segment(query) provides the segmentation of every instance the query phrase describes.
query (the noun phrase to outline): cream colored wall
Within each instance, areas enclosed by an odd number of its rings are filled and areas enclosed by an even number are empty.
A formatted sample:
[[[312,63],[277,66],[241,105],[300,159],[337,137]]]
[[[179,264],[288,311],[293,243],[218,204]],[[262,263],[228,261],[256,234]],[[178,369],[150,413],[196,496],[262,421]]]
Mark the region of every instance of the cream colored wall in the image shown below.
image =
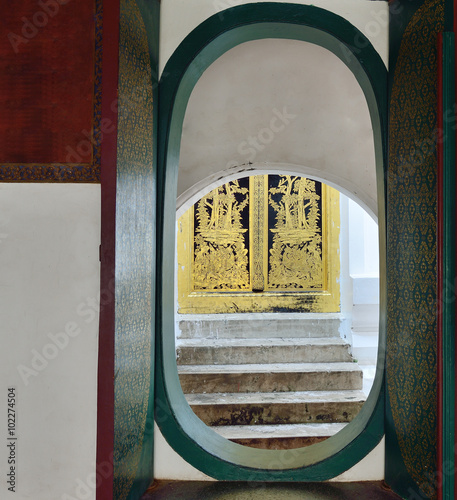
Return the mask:
[[[264,173],[273,172],[298,173],[315,177],[337,187],[350,197],[359,201],[373,218],[377,218],[376,188],[373,139],[370,119],[365,98],[354,76],[336,56],[322,48],[300,41],[267,39],[245,43],[234,48],[215,61],[201,77],[190,98],[184,121],[179,170],[177,207],[179,216],[204,193],[225,181],[246,175],[247,168]],[[161,6],[160,67],[161,73],[168,59],[188,33],[209,17],[226,8],[256,0],[163,0]],[[388,58],[388,7],[386,2],[369,2],[362,0],[317,0],[312,4],[329,10],[347,19],[368,37],[386,65]],[[156,427],[155,436],[155,477],[161,479],[210,479],[187,463],[172,450]],[[348,481],[381,480],[384,476],[384,439],[366,458],[334,480]],[[306,1],[296,1],[302,4],[311,4]]]
[[[0,412],[3,427],[0,458],[0,498],[46,500],[54,499],[95,498],[95,461],[97,386],[99,262],[100,226],[100,185],[14,184],[2,183],[0,187],[0,318],[2,347],[0,351]],[[8,491],[6,482],[7,460],[7,389],[15,387],[17,440],[16,455],[17,479],[15,493]]]
[[[154,466],[154,478],[159,479],[200,480],[214,481],[214,479],[197,470],[176,453],[167,443],[155,423],[155,433],[154,454],[161,459],[156,460]],[[384,479],[384,455],[385,443],[383,438],[376,448],[360,462],[352,468],[331,480],[345,482],[366,480],[367,481],[374,481]]]
[[[180,480],[213,481],[215,480],[196,469],[175,452],[168,444],[161,433],[159,428],[155,424],[154,440],[154,456],[159,458],[154,461],[154,479]],[[340,475],[329,481],[335,482],[370,481],[378,481],[384,479],[385,438],[363,459],[357,464]]]
[[[165,65],[169,58],[188,34],[206,19],[227,9],[234,6],[251,3],[259,3],[259,0],[191,0],[161,0],[161,21],[159,74],[162,74]],[[316,6],[332,12],[346,19],[363,33],[370,41],[382,58],[386,65],[388,60],[388,7],[385,1],[349,0],[317,0],[313,1],[301,0],[265,0],[283,3],[291,3]]]

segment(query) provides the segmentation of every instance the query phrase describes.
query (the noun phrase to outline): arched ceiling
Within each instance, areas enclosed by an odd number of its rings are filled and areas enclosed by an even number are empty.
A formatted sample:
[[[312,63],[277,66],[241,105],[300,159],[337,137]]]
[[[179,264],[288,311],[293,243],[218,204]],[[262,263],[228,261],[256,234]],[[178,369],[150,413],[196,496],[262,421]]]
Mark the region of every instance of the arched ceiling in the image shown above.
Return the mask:
[[[373,214],[377,214],[374,144],[370,116],[364,94],[351,71],[331,52],[319,46],[302,41],[281,39],[263,39],[243,43],[225,53],[205,71],[192,92],[184,118],[179,167],[178,196],[188,198],[220,177],[232,174],[236,170],[252,168],[296,172],[322,179],[340,188],[348,195],[359,200]]]

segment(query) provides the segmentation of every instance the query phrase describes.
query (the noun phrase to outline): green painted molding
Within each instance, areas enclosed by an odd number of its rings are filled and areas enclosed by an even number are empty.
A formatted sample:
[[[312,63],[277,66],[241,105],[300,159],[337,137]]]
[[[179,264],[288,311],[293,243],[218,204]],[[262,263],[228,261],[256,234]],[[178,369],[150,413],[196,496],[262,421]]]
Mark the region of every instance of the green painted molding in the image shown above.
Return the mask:
[[[456,203],[455,190],[456,184],[455,163],[456,157],[455,122],[447,119],[447,110],[455,110],[455,40],[454,33],[446,32],[443,35],[443,49],[442,53],[443,75],[442,83],[443,109],[443,184],[442,188],[443,196],[442,202],[443,206],[443,265],[442,318],[443,350],[442,354],[443,374],[443,420],[442,424],[443,440],[443,465],[442,478],[444,499],[453,499],[455,490],[455,387],[455,289],[456,265],[455,260],[456,252],[455,239],[456,217],[455,213]],[[452,470],[452,474],[447,473]]]
[[[420,0],[413,2],[410,0],[389,0],[389,7],[390,14],[389,19],[389,68],[394,68],[397,60],[403,35],[409,23],[414,15],[428,0]],[[445,31],[452,31],[454,20],[454,0],[445,0],[444,5],[444,15]],[[393,71],[390,73],[393,78]]]
[[[389,20],[389,68],[391,69],[395,67],[400,47],[401,42],[404,32],[413,16],[416,12],[427,0],[420,0],[413,2],[409,0],[392,0],[389,4],[390,17]],[[388,74],[393,75],[392,70]]]
[[[141,0],[121,0],[120,9],[119,77],[118,106],[119,111],[118,128],[116,207],[115,377],[114,491],[113,500],[138,500],[153,481],[154,416],[155,294],[155,227],[157,135],[156,131],[158,91],[158,40],[159,0],[146,2]]]
[[[435,474],[437,470],[437,334],[436,295],[437,289],[436,230],[437,202],[436,187],[437,165],[436,151],[437,109],[437,35],[443,31],[445,14],[443,0],[432,0],[407,6],[407,0],[400,2],[405,8],[390,26],[390,45],[389,162],[388,193],[387,203],[388,241],[388,308],[386,386],[386,454],[385,479],[395,492],[406,498],[436,498]]]
[[[249,4],[229,9],[210,18],[197,27],[181,44],[167,63],[159,87],[157,229],[157,265],[158,273],[157,292],[156,397],[155,402],[156,420],[169,444],[188,462],[210,476],[222,480],[275,481],[318,481],[332,478],[353,466],[377,445],[384,433],[384,376],[386,316],[385,187],[385,170],[387,150],[387,71],[379,55],[361,32],[341,17],[317,7],[270,2]],[[380,239],[381,291],[380,340],[377,373],[370,396],[357,417],[339,433],[325,441],[306,448],[278,451],[252,449],[228,441],[220,437],[197,418],[188,405],[181,390],[176,365],[174,319],[174,272],[176,193],[182,123],[187,103],[192,89],[207,67],[230,48],[246,41],[263,38],[287,38],[315,43],[331,51],[341,59],[354,74],[365,94],[369,108],[374,132],[378,191]]]

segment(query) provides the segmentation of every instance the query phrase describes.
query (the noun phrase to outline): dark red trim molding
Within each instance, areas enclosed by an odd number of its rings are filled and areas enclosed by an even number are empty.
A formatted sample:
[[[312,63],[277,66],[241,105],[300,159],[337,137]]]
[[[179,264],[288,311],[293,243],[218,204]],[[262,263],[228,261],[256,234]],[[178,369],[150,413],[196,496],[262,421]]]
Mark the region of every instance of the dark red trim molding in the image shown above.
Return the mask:
[[[97,432],[97,500],[113,500],[113,453],[114,431],[114,340],[115,316],[114,312],[115,242],[116,178],[117,136],[117,102],[119,51],[119,0],[104,0],[103,23],[102,89],[102,123],[106,131],[101,142],[101,245],[100,258],[101,262],[100,315],[98,369]]]
[[[37,10],[36,2],[22,2],[10,11],[6,8],[3,21],[6,30],[0,40],[0,94],[10,97],[0,116],[0,178],[0,182],[100,183],[100,141],[105,129],[101,125],[101,85],[103,24],[102,20],[103,0],[91,0],[69,4],[68,0],[57,4],[54,0],[54,7],[38,2],[41,11]],[[45,32],[40,32],[39,43],[26,44],[30,39],[18,36],[18,45],[11,44],[5,33],[12,28],[11,36],[17,33],[25,18],[34,18],[38,11],[45,16],[47,25]],[[28,21],[30,28],[37,29],[37,23]],[[62,44],[71,49],[63,51],[59,49]],[[92,70],[89,56],[92,50],[93,54]],[[67,29],[72,22],[76,31]],[[58,10],[50,14],[49,8]],[[55,16],[60,7],[63,12]]]

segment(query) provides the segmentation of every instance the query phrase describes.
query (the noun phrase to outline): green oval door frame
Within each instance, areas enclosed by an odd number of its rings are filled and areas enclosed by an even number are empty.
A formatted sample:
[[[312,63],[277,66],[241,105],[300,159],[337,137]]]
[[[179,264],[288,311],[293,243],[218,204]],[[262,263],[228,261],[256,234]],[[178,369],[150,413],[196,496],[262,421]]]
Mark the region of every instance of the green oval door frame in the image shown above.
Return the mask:
[[[171,56],[165,67],[159,85],[158,135],[157,276],[155,404],[155,418],[165,438],[175,451],[189,463],[209,476],[221,480],[278,481],[321,481],[337,476],[364,458],[380,441],[384,433],[384,371],[386,343],[386,311],[385,170],[387,163],[387,70],[379,55],[365,36],[345,19],[328,11],[312,6],[272,2],[241,5],[226,10],[209,18],[192,31]],[[373,387],[367,400],[357,417],[335,436],[309,447],[280,451],[255,449],[239,445],[222,438],[197,418],[186,401],[179,382],[175,352],[174,272],[176,199],[180,144],[184,114],[192,90],[205,69],[225,52],[241,43],[262,38],[279,38],[299,40],[319,45],[334,53],[353,72],[365,95],[371,116],[375,147],[380,245],[380,323],[377,371]]]

